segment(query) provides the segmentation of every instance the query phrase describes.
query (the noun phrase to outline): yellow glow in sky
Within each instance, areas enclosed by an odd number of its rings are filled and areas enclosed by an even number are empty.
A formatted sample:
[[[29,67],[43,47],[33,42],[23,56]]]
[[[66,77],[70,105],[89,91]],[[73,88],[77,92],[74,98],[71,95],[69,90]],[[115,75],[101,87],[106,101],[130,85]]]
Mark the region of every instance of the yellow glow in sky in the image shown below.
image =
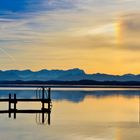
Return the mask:
[[[117,22],[115,27],[116,29],[116,43],[119,47],[122,43],[123,41],[123,22],[121,20]]]
[[[63,3],[64,7],[59,2],[55,5],[53,2],[49,5],[50,10],[42,9],[44,8],[37,6],[42,10],[31,13],[29,12],[22,14],[26,17],[22,18],[21,13],[16,13],[17,17],[13,18],[15,14],[10,12],[11,14],[4,17],[0,17],[0,37],[0,70],[11,69],[29,69],[33,70],[48,69],[64,69],[79,68],[84,70],[88,73],[97,73],[122,74],[130,73],[139,74],[140,72],[140,43],[139,39],[140,33],[140,18],[139,1],[119,1],[106,0],[106,3],[101,1],[93,1],[89,0],[85,1],[76,1],[74,2],[70,0]],[[72,6],[68,8],[64,8],[67,5]],[[8,11],[2,11],[7,15]]]

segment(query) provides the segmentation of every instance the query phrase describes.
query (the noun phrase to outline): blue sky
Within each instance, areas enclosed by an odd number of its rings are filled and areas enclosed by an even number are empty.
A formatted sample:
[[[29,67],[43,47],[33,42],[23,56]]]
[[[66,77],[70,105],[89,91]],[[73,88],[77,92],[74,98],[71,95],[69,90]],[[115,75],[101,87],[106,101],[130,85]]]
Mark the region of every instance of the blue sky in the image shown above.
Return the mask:
[[[7,12],[8,11],[19,12],[23,11],[22,12],[26,10],[28,6],[28,1],[28,0],[19,0],[21,1],[17,0],[1,0],[0,3],[0,10],[2,11],[6,11]],[[36,0],[30,0],[29,1],[33,1],[32,2]],[[31,2],[30,4],[32,4]]]
[[[22,13],[34,11],[39,10],[39,8],[38,8],[41,3],[41,0],[37,1],[39,0],[1,0],[0,3],[0,14],[1,16],[6,15],[8,15],[10,13]]]
[[[0,0],[0,69],[30,69],[34,70],[45,69],[67,69],[77,67],[84,69],[87,73],[100,72],[117,74],[130,73],[139,73],[140,69],[139,65],[140,59],[140,43],[139,39],[140,33],[140,0]]]
[[[45,11],[50,11],[58,9],[68,9],[73,7],[74,5],[71,1],[65,0],[58,0],[60,1],[56,0],[1,0],[0,3],[0,14],[2,17],[9,18],[16,18],[20,17],[20,13],[22,16],[23,14],[28,15],[30,15],[30,13],[39,13]]]

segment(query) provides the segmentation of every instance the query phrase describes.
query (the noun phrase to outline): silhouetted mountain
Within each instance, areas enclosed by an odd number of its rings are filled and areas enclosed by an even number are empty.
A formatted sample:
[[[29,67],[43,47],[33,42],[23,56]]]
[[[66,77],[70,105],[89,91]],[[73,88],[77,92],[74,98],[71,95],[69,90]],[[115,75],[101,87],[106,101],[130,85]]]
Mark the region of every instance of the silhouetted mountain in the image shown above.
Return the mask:
[[[86,80],[103,81],[140,81],[140,75],[129,74],[121,75],[113,75],[97,73],[95,74],[86,74],[83,70],[76,68],[75,69],[63,70],[50,70],[44,69],[39,71],[23,70],[12,70],[0,71],[0,81],[13,81],[17,80],[26,81],[61,81],[75,81]]]

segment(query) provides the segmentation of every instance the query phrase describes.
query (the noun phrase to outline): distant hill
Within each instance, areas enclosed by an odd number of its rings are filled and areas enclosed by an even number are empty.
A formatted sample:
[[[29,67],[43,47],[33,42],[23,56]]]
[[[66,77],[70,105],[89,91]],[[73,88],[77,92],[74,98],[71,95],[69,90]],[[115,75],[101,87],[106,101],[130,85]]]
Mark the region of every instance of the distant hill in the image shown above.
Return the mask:
[[[122,82],[135,81],[140,81],[140,74],[136,75],[132,74],[118,75],[113,75],[97,73],[93,74],[86,74],[83,70],[76,68],[72,69],[66,70],[50,70],[44,69],[39,71],[23,70],[12,70],[0,71],[0,81],[14,81],[18,80],[25,81],[75,81],[86,80],[103,81],[118,81]]]

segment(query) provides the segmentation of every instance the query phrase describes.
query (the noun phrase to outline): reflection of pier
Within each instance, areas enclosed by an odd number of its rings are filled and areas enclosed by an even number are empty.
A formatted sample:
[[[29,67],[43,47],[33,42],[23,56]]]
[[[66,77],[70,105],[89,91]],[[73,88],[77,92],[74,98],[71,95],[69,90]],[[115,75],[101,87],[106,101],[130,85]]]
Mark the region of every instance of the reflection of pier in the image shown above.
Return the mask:
[[[7,113],[9,114],[9,118],[11,118],[11,114],[13,113],[14,115],[14,119],[16,119],[16,114],[19,113],[36,113],[36,115],[37,116],[38,116],[37,114],[39,114],[39,120],[37,120],[37,118],[36,119],[37,123],[39,123],[44,124],[46,119],[46,115],[47,113],[48,123],[50,126],[50,117],[52,104],[51,103],[51,92],[50,88],[47,89],[43,87],[37,92],[36,93],[36,97],[38,98],[34,99],[17,99],[16,94],[14,94],[14,98],[12,98],[11,94],[9,94],[9,98],[7,99],[0,99],[0,102],[8,102],[9,105],[8,110],[0,110],[1,115],[3,113]],[[22,110],[17,109],[17,103],[20,102],[41,102],[42,106],[43,107],[39,110],[31,109],[26,110],[22,109]],[[47,108],[45,108],[45,104],[47,104]],[[41,114],[42,116],[42,121],[40,118]],[[13,109],[12,107],[13,104]]]

